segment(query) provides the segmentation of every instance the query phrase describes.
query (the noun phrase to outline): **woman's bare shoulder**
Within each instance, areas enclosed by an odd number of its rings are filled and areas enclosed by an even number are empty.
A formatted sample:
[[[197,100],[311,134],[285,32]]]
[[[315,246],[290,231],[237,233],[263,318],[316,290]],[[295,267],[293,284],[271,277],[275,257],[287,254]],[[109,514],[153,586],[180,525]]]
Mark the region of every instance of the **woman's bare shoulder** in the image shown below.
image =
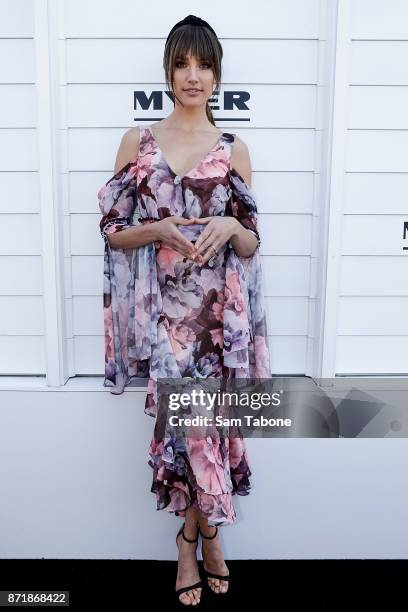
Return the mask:
[[[136,126],[128,129],[122,136],[116,158],[114,172],[116,173],[128,163],[136,158],[139,150],[140,134],[140,126]]]
[[[242,177],[249,186],[251,186],[251,181],[252,171],[250,157],[248,148],[245,142],[239,137],[235,134],[234,142],[231,153],[231,160],[230,158],[231,167],[235,169]]]

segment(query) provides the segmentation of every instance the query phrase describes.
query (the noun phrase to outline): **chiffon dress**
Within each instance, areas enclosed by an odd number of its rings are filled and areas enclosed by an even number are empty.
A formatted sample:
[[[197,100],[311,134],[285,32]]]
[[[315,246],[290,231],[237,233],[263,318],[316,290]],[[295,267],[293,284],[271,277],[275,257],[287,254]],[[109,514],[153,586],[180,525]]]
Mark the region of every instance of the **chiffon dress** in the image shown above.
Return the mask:
[[[105,370],[104,385],[114,394],[121,394],[127,386],[135,386],[140,378],[148,379],[144,413],[157,419],[148,450],[148,463],[153,469],[151,491],[156,496],[156,507],[183,517],[191,504],[207,517],[209,525],[228,525],[237,520],[232,495],[248,495],[252,485],[250,479],[251,474],[245,440],[241,435],[213,435],[197,439],[158,434],[158,380],[188,377],[198,380],[210,377],[239,378],[251,377],[270,378],[270,362],[263,291],[257,207],[253,191],[230,163],[235,134],[221,131],[215,144],[191,170],[182,176],[177,175],[168,164],[150,127],[140,126],[140,143],[137,155],[99,189],[98,198],[101,213],[100,232],[104,240],[104,274],[103,299],[105,342]],[[172,216],[191,217],[207,217],[217,215],[234,217],[257,237],[257,248],[250,257],[238,257],[229,241],[202,267],[159,241],[134,248],[111,248],[107,238],[109,234]],[[193,224],[188,226],[176,226],[193,244],[207,225]]]

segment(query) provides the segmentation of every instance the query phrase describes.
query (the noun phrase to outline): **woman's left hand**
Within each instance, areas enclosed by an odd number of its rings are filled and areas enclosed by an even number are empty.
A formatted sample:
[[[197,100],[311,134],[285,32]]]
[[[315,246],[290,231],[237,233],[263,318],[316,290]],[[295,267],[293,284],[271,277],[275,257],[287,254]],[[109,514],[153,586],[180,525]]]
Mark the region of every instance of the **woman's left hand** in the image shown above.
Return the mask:
[[[204,264],[216,254],[214,250],[219,253],[219,249],[236,233],[238,221],[233,217],[212,216],[206,217],[194,218],[194,223],[203,224],[207,225],[200,235],[194,245],[194,249],[196,254],[196,260],[200,265]]]

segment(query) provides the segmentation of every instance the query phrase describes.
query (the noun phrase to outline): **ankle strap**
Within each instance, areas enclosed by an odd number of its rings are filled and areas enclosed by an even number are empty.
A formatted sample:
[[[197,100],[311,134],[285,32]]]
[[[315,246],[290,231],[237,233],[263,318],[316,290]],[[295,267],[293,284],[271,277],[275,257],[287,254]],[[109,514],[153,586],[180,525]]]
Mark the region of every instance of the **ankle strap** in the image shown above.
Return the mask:
[[[194,539],[190,539],[185,536],[184,531],[184,524],[181,529],[181,532],[184,540],[186,540],[188,542],[193,543],[198,541],[198,534],[197,537]]]
[[[211,536],[207,536],[202,533],[201,529],[200,528],[200,533],[203,538],[207,539],[211,539],[215,538],[218,532],[218,528],[219,527],[215,526],[215,533]]]

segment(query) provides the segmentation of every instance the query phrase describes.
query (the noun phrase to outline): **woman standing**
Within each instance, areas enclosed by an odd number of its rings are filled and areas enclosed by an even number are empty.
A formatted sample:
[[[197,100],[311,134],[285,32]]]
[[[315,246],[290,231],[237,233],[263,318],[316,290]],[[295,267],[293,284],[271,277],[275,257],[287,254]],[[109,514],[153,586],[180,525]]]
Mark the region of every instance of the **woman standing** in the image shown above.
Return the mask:
[[[179,552],[176,591],[181,603],[195,605],[200,601],[202,587],[196,557],[198,534],[202,536],[203,569],[211,589],[217,593],[226,593],[230,578],[218,537],[218,527],[234,523],[236,516],[231,495],[247,495],[251,486],[247,453],[243,436],[206,436],[198,440],[159,434],[157,381],[163,379],[223,377],[227,379],[251,377],[269,378],[270,372],[257,224],[257,208],[251,189],[251,167],[247,146],[237,135],[217,130],[208,101],[221,82],[222,47],[212,27],[200,18],[190,15],[173,27],[167,38],[163,62],[167,85],[171,84],[175,107],[169,116],[153,125],[132,128],[123,135],[117,156],[114,176],[99,190],[100,229],[105,242],[104,269],[105,385],[118,394],[142,376],[149,379],[144,413],[157,418],[149,449],[149,464],[153,469],[152,491],[156,496],[158,510],[164,509],[186,519],[176,537]]]

